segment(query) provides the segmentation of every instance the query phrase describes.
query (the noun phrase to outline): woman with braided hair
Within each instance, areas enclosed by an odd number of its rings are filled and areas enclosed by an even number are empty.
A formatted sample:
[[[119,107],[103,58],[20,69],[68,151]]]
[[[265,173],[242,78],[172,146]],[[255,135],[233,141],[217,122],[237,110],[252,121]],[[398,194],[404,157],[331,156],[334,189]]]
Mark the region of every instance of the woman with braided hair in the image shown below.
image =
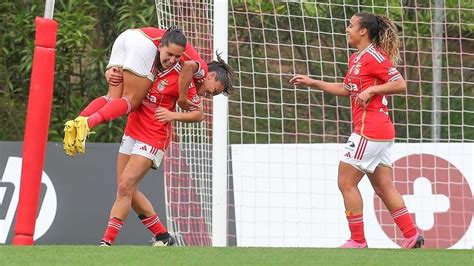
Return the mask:
[[[303,85],[322,90],[335,95],[350,97],[353,123],[353,132],[349,138],[340,159],[338,173],[338,186],[342,194],[351,236],[341,247],[346,248],[366,248],[367,244],[364,233],[363,220],[363,204],[358,185],[362,178],[367,175],[375,191],[385,204],[404,236],[401,246],[408,249],[421,247],[424,243],[424,238],[418,231],[408,211],[401,195],[393,184],[391,152],[395,137],[395,129],[388,112],[388,104],[387,95],[406,92],[406,82],[395,67],[400,58],[398,48],[400,44],[395,24],[388,18],[370,13],[357,13],[351,18],[346,30],[348,44],[358,50],[349,59],[348,70],[344,79],[343,83],[331,83],[313,79],[303,75],[296,75],[289,81],[295,85]]]
[[[231,82],[233,75],[232,69],[217,54],[217,60],[208,64],[209,72],[203,81],[197,84],[193,80],[187,91],[187,97],[197,108],[191,107],[190,112],[176,112],[176,104],[180,94],[178,85],[181,77],[179,63],[165,73],[157,75],[156,80],[137,109],[129,115],[117,158],[117,192],[115,201],[110,212],[109,220],[103,237],[101,241],[101,246],[108,246],[113,245],[118,234],[131,209],[133,209],[143,224],[153,235],[153,246],[171,246],[175,244],[175,240],[160,221],[152,205],[145,195],[139,190],[139,184],[150,168],[157,169],[161,162],[172,137],[172,125],[174,120],[187,123],[198,122],[204,119],[201,104],[201,97],[218,95],[222,93],[229,94],[233,88]]]

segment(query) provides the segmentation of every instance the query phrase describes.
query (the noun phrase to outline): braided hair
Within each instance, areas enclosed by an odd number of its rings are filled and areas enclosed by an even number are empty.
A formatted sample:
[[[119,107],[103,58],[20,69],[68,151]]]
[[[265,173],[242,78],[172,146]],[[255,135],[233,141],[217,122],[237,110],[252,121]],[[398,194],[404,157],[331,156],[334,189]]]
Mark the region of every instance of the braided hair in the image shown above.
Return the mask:
[[[216,74],[216,79],[221,82],[224,86],[223,94],[227,96],[231,94],[234,89],[232,84],[232,80],[234,76],[234,72],[230,65],[229,65],[220,57],[221,53],[216,52],[216,54],[217,60],[211,61],[213,62],[208,63],[208,72],[215,72]]]
[[[372,14],[374,13],[361,12],[354,15],[360,18],[360,27],[368,29],[370,40],[374,42],[381,50],[385,52],[391,61],[393,65],[397,65],[401,60],[399,48],[401,42],[400,41],[397,28],[394,22],[385,16]]]

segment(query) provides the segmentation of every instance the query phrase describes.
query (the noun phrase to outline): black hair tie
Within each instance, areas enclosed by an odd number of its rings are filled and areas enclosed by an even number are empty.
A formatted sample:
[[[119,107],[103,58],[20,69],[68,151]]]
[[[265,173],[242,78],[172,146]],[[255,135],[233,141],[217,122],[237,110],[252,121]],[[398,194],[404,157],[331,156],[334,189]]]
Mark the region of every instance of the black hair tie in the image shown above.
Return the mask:
[[[167,30],[167,32],[175,32],[182,33],[182,31],[180,27],[176,25],[174,25],[170,26]]]

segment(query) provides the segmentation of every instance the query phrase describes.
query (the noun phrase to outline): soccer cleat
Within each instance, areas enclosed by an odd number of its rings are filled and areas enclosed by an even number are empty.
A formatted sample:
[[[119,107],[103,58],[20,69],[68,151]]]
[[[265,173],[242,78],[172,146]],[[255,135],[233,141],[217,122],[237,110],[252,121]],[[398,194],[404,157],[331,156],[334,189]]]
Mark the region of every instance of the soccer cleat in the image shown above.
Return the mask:
[[[76,133],[75,144],[76,149],[79,154],[84,154],[85,152],[85,144],[87,137],[90,133],[90,130],[87,121],[87,117],[78,116],[74,121],[74,125],[76,129]]]
[[[421,248],[422,245],[424,245],[424,238],[418,231],[413,237],[407,238],[404,239],[401,244],[402,248],[406,249],[410,249]]]
[[[99,244],[99,246],[112,246],[112,244],[104,240],[102,240]]]
[[[72,120],[68,120],[64,125],[64,131],[63,148],[67,156],[74,156],[76,152],[75,143],[76,133],[76,129],[74,125],[74,121]]]
[[[163,234],[162,234],[155,236],[152,242],[152,246],[157,247],[168,246],[172,246],[176,245],[176,241],[169,233],[165,233]]]
[[[354,249],[361,248],[368,248],[367,242],[360,243],[355,241],[351,239],[348,239],[344,244],[339,247],[342,248],[356,248]]]

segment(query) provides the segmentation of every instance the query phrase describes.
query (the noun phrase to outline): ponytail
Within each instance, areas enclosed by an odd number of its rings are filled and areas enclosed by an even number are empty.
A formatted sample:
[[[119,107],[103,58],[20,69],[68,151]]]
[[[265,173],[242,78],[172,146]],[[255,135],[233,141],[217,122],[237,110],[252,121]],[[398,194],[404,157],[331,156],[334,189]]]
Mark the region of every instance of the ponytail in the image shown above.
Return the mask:
[[[375,42],[378,47],[387,54],[392,63],[396,66],[401,60],[399,48],[401,43],[399,38],[398,33],[396,26],[393,21],[388,18],[384,16],[376,16],[378,24],[378,33],[375,37]]]
[[[208,63],[208,72],[215,72],[216,74],[216,79],[221,82],[224,86],[223,94],[227,96],[231,94],[234,89],[232,84],[232,80],[234,77],[234,72],[231,66],[226,63],[220,56],[220,54],[216,50],[216,54],[217,60]]]

